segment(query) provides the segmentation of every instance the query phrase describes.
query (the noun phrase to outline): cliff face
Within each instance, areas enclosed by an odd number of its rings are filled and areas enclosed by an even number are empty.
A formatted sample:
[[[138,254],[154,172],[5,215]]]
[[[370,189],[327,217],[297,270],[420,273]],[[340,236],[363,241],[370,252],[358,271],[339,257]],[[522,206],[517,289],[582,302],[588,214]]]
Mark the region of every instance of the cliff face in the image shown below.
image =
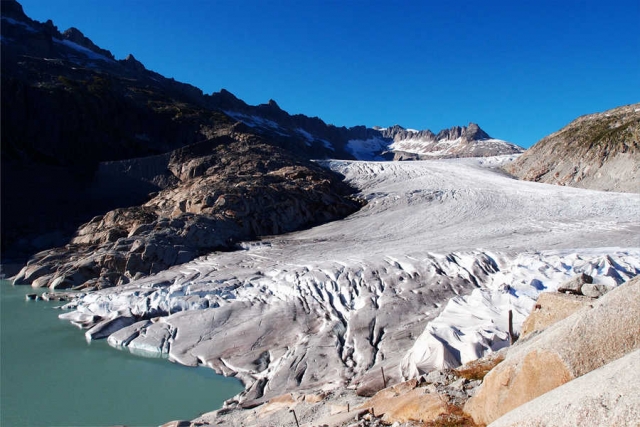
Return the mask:
[[[521,179],[546,183],[609,191],[635,192],[640,194],[640,103],[616,108],[600,113],[586,115],[578,118],[562,129],[542,139],[507,168],[508,172]]]

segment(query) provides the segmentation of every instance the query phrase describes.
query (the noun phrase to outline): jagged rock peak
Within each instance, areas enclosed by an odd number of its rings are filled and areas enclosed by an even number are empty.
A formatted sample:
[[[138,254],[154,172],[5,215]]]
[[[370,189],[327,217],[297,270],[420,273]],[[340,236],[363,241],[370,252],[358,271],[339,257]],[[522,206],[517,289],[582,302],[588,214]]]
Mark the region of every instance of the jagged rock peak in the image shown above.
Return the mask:
[[[268,107],[273,109],[282,111],[282,110],[275,100],[271,99],[270,99],[266,105]]]
[[[126,66],[131,69],[138,71],[142,71],[146,70],[146,67],[139,61],[135,58],[133,54],[128,54],[126,58],[123,61]]]
[[[210,96],[211,103],[216,107],[222,110],[240,110],[246,107],[247,105],[245,102],[238,98],[232,93],[226,89],[222,88],[219,92],[213,92]]]
[[[468,141],[477,140],[490,139],[491,137],[485,132],[475,123],[468,123],[470,124],[466,127],[455,126],[451,128],[442,130],[436,135],[436,139],[441,140],[453,140],[461,138]]]
[[[21,21],[25,21],[30,20],[24,12],[22,5],[15,0],[2,0],[2,16],[14,19]]]
[[[427,129],[418,131],[405,128],[397,124],[387,128],[375,127],[373,128],[382,133],[382,137],[391,138],[395,140],[416,139],[449,140],[455,140],[461,138],[468,141],[491,139],[492,138],[475,123],[469,123],[469,126],[456,126],[439,131],[438,134],[434,134],[431,130]]]
[[[96,53],[107,57],[113,60],[115,59],[113,55],[110,51],[101,48],[96,45],[79,30],[75,27],[71,27],[62,33],[62,37],[67,40],[71,41],[92,51]]]

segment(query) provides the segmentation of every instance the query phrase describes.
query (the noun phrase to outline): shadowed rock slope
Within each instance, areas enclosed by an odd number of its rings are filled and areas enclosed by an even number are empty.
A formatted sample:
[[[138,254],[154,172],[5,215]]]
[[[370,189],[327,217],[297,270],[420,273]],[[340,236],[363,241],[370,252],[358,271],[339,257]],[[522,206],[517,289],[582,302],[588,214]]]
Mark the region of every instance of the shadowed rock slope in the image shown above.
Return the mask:
[[[237,242],[309,227],[346,216],[359,208],[360,203],[349,197],[350,188],[342,182],[340,176],[267,143],[259,136],[242,132],[244,125],[239,124],[209,140],[173,151],[166,156],[152,159],[155,164],[165,162],[164,174],[144,177],[137,173],[138,178],[172,183],[143,205],[113,210],[97,217],[80,227],[69,245],[36,254],[14,279],[15,284],[31,283],[35,287],[90,289],[109,287],[161,271],[175,264],[182,264],[211,251],[234,249]]]
[[[546,183],[609,191],[616,191],[640,193],[640,103],[616,108],[600,113],[586,115],[578,118],[562,129],[544,138],[527,151],[514,162],[506,167],[507,171],[521,179]]]

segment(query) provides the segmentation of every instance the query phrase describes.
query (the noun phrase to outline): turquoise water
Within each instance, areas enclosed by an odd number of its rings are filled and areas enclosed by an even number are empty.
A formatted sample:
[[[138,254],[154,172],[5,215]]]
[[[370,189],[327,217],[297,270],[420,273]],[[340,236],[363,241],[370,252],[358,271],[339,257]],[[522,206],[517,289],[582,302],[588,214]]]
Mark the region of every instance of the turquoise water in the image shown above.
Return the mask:
[[[14,287],[8,282],[0,280],[0,425],[4,427],[19,426],[151,426],[177,419],[192,419],[205,412],[219,409],[224,401],[243,390],[238,380],[217,375],[212,370],[204,368],[190,368],[171,363],[164,359],[144,358],[110,347],[104,340],[87,343],[81,330],[56,317],[62,312],[53,308],[60,302],[26,301],[25,294],[37,292],[27,286]]]

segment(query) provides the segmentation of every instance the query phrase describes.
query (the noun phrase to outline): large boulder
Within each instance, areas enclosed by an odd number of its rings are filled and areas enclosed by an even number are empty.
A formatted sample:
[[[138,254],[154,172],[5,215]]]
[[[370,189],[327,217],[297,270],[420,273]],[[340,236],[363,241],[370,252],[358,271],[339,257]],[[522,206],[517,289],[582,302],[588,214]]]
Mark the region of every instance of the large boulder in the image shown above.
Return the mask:
[[[582,288],[584,284],[590,284],[594,281],[592,277],[584,273],[582,273],[568,280],[563,283],[557,288],[558,292],[562,292],[579,295],[582,295]]]
[[[640,419],[640,362],[640,349],[549,392],[509,412],[491,424],[490,427],[539,427],[552,425],[556,427],[591,426],[629,426],[636,425]]]
[[[464,409],[478,424],[488,424],[515,408],[564,384],[627,354],[640,347],[640,277],[636,277],[615,289],[593,303],[593,308],[579,311],[550,327],[542,333],[523,340],[509,350],[505,360],[487,375],[477,394],[466,403]]]
[[[533,310],[522,325],[521,338],[524,338],[534,332],[542,330],[568,317],[577,311],[590,306],[592,299],[584,296],[550,292],[541,293]]]

